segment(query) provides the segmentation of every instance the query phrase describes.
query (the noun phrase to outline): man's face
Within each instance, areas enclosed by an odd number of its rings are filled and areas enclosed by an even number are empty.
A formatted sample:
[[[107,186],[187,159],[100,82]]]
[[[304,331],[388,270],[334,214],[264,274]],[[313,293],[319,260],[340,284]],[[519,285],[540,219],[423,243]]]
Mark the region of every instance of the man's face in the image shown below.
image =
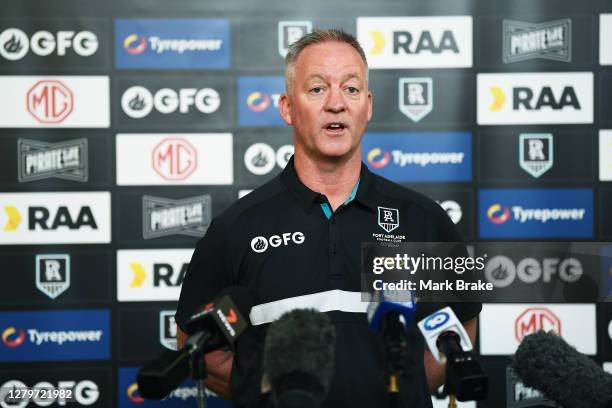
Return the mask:
[[[372,96],[367,87],[365,65],[356,50],[347,44],[339,42],[327,42],[309,46],[303,50],[295,62],[293,82],[288,94],[281,95],[280,104],[281,115],[286,122],[294,127],[295,143],[296,152],[301,149],[310,157],[323,160],[338,159],[349,156],[359,150],[361,139],[372,113]]]

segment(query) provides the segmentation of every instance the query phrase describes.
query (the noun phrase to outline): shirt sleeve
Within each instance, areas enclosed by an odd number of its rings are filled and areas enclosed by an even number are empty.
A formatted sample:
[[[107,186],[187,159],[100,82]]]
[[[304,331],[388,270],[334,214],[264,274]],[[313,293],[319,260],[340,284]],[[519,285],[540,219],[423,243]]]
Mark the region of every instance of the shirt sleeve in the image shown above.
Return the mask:
[[[186,323],[191,315],[193,315],[198,307],[211,301],[225,288],[231,285],[231,263],[229,255],[229,241],[227,237],[227,233],[219,219],[213,219],[204,237],[200,239],[197,243],[181,288],[175,320],[178,326],[184,331],[189,334],[185,327]]]

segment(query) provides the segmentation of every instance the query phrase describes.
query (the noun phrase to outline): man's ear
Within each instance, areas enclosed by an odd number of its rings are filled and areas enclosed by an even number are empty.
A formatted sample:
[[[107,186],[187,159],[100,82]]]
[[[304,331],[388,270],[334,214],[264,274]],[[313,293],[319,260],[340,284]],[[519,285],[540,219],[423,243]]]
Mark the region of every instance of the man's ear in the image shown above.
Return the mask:
[[[368,108],[367,121],[369,122],[371,119],[373,113],[372,109],[373,103],[373,95],[371,91],[368,91]]]
[[[291,108],[290,100],[289,97],[286,92],[280,96],[279,101],[279,110],[280,114],[283,119],[288,125],[292,125]]]

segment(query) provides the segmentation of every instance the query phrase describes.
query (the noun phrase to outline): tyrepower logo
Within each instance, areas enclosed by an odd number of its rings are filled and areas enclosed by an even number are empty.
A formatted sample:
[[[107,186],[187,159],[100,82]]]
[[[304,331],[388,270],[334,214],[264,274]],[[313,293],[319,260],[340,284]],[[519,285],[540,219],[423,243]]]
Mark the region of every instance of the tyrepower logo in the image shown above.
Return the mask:
[[[477,74],[477,123],[481,125],[542,124],[578,124],[593,123],[593,72],[570,72],[566,73],[519,73],[497,74]]]
[[[285,90],[284,78],[280,76],[257,77],[249,76],[238,78],[239,126],[282,126],[286,124],[281,117],[278,108],[279,99],[281,95]]]
[[[110,192],[55,192],[53,193],[6,193],[0,194],[0,244],[26,244],[109,243],[111,238]]]
[[[436,16],[434,17],[363,17],[357,19],[357,33],[358,39],[366,54],[370,68],[389,68],[393,69],[404,68],[464,68],[472,66],[472,16],[458,16],[448,17]]]
[[[82,127],[102,128],[110,126],[109,95],[109,79],[105,76],[54,76],[45,77],[23,76],[1,76],[0,81],[0,89],[5,90],[0,96],[0,127],[14,127],[18,128],[31,127]]]
[[[164,69],[177,68],[200,69],[230,69],[231,48],[229,21],[224,19],[174,19],[170,20],[158,19],[116,19],[115,24],[115,39],[116,61],[117,68],[124,69]]]
[[[119,301],[174,301],[178,300],[181,285],[186,274],[193,251],[189,249],[156,249],[152,250],[117,250],[117,297]]]
[[[117,185],[224,185],[233,183],[233,156],[232,135],[226,133],[212,134],[118,134],[116,140],[116,163]]]
[[[612,14],[600,14],[599,19],[599,61],[600,65],[612,65]]]
[[[524,337],[539,330],[552,331],[562,336],[568,343],[576,348],[579,352],[590,355],[596,354],[596,309],[594,304],[548,304],[544,305],[514,304],[510,305],[494,304],[485,304],[480,315],[480,351],[482,355],[509,355],[513,354]]]
[[[120,367],[118,373],[118,407],[121,408],[147,407],[160,405],[157,402],[148,400],[141,397],[137,381],[137,375],[140,367]],[[175,388],[163,401],[164,407],[178,408],[196,404],[197,388],[191,379],[187,379]],[[205,388],[207,400],[211,407],[228,407],[227,402],[223,401],[214,393]]]
[[[591,238],[593,234],[593,193],[591,189],[575,188],[567,189],[480,189],[479,194],[479,222],[480,238],[576,238]]]
[[[110,355],[110,314],[108,310],[71,310],[67,311],[5,312],[0,313],[0,330],[2,334],[2,342],[0,346],[0,361],[51,361],[74,360],[95,360],[108,359]]]
[[[367,133],[363,140],[363,159],[373,171],[396,182],[422,181],[470,181],[472,177],[472,141],[471,134],[466,132],[459,132],[437,133]]]

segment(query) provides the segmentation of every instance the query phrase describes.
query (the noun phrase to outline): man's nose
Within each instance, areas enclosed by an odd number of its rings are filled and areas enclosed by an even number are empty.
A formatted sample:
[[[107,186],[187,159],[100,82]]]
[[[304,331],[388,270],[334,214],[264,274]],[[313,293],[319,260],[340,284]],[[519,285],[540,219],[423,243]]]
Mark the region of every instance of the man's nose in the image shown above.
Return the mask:
[[[346,107],[343,94],[341,89],[337,88],[332,88],[328,94],[325,105],[325,110],[332,112],[342,112]]]

